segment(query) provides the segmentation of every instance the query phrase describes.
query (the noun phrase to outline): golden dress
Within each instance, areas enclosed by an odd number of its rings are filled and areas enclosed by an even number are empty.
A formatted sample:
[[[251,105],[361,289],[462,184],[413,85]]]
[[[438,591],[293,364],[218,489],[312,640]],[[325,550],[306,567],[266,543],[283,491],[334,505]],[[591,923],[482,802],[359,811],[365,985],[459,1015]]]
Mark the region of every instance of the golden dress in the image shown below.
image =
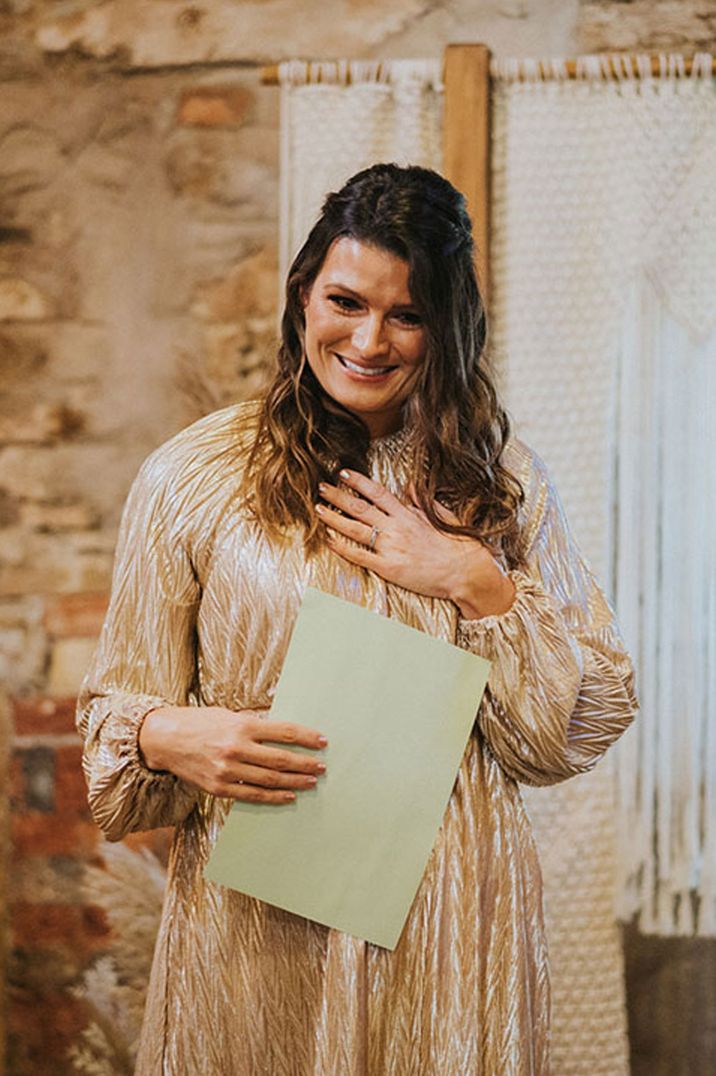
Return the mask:
[[[270,540],[246,510],[238,488],[258,412],[255,404],[238,404],[213,413],[172,438],[146,459],[130,491],[120,526],[110,608],[77,708],[92,815],[111,841],[135,830],[175,824],[165,904],[154,957],[136,1072],[142,1076],[541,1076],[549,1069],[549,976],[542,917],[540,872],[518,782],[547,785],[592,768],[636,713],[632,669],[607,602],[571,539],[559,500],[540,459],[515,438],[506,447],[504,460],[526,489],[520,529],[525,566],[511,572],[516,598],[507,613],[466,621],[453,603],[408,592],[324,549],[307,556],[298,529]],[[230,805],[166,773],[146,769],[137,747],[143,716],[162,703],[224,706],[233,710],[269,708],[305,586],[309,584],[485,656],[493,663],[488,684],[433,851],[396,950],[388,951],[203,880],[203,867]],[[400,496],[412,477],[409,429],[371,442],[371,475]]]

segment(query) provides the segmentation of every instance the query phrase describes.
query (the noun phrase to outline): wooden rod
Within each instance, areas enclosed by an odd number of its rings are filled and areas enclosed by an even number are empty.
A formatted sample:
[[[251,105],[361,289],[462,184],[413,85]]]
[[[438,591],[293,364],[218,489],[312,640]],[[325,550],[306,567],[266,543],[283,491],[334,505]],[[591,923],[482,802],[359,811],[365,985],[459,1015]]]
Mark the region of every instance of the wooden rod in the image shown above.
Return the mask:
[[[475,241],[475,263],[480,289],[486,305],[489,299],[489,258],[491,191],[490,52],[486,45],[449,45],[445,52],[444,85],[443,173],[450,182],[465,195],[472,222]]]
[[[604,54],[604,58],[608,65],[608,74],[605,76],[614,79],[625,76],[621,65],[626,62],[635,78],[640,76],[637,57],[632,54]],[[269,85],[279,85],[279,64],[264,65],[260,70],[260,79],[262,84]],[[539,78],[544,81],[550,81],[557,77],[552,70],[548,62],[538,60]],[[565,60],[566,77],[573,80],[583,76],[578,75],[579,60],[573,59]],[[659,77],[661,73],[661,64],[659,56],[654,55],[649,58],[652,77]],[[684,59],[684,75],[690,78],[693,68],[693,58],[688,57]],[[447,46],[448,49],[452,47],[469,47],[467,46]],[[350,83],[350,74],[347,79]]]
[[[638,57],[630,54],[604,54],[601,59],[607,63],[608,71],[603,74],[605,78],[614,79],[625,78],[624,65],[627,65],[629,71],[633,77],[641,77]],[[575,59],[565,60],[567,78],[573,80],[584,77],[579,71],[579,61]],[[549,67],[548,63],[540,63],[540,80],[549,81],[559,77]],[[661,62],[659,56],[653,55],[650,59],[650,68],[652,77],[659,77],[661,73]],[[684,58],[684,75],[690,77],[693,69],[693,58]],[[669,71],[668,56],[665,70]]]
[[[279,63],[260,67],[260,80],[262,84],[269,85],[279,85]],[[315,76],[309,80],[313,83],[322,81],[320,68],[319,63],[336,63],[336,61],[305,61],[306,66],[315,66]],[[385,77],[386,73],[382,61],[376,61],[379,79]],[[340,83],[349,85],[353,82],[349,67],[346,72],[345,82]]]

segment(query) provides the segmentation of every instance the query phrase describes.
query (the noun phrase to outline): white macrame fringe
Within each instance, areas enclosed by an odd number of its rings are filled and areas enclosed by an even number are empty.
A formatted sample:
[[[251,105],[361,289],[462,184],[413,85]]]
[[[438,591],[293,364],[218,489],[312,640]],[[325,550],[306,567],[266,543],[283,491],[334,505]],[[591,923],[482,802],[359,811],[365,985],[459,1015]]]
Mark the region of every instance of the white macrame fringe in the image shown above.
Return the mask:
[[[644,54],[628,55],[619,53],[583,55],[576,58],[576,81],[649,81],[654,79],[651,55]],[[492,57],[490,65],[490,72],[493,79],[506,83],[513,82],[537,83],[551,81],[569,81],[567,62],[564,58],[535,59],[531,58],[502,58]],[[680,53],[658,53],[659,71],[658,78],[698,79],[707,80],[712,78],[716,64],[712,54],[703,52],[694,54],[690,76],[686,75],[686,58]]]
[[[439,92],[443,90],[441,61],[428,59],[388,60],[373,60],[365,61],[340,59],[335,61],[305,61],[291,60],[279,64],[279,85],[284,86],[329,85],[354,86],[363,83],[378,83],[389,85],[407,81],[416,81]]]
[[[619,463],[616,493],[618,523],[616,593],[624,634],[636,646],[642,708],[639,724],[619,751],[619,777],[622,823],[620,828],[622,916],[639,912],[641,929],[662,934],[716,935],[716,670],[716,554],[713,539],[716,527],[716,335],[699,346],[669,315],[651,283],[644,278],[632,286],[621,340],[619,402]]]

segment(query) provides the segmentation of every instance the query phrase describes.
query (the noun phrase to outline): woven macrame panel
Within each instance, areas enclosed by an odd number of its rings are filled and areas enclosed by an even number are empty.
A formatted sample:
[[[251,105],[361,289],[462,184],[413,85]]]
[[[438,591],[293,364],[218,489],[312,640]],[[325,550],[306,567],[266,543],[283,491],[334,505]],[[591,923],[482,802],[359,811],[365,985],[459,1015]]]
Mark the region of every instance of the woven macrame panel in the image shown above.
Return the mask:
[[[494,279],[493,344],[501,366],[507,398],[519,432],[548,460],[581,546],[602,579],[611,562],[610,502],[619,339],[629,285],[639,274],[652,278],[674,316],[697,338],[705,338],[716,323],[716,95],[708,61],[703,57],[692,77],[603,79],[598,61],[582,64],[582,79],[517,80],[520,64],[501,63],[494,87],[493,206],[492,270]]]
[[[603,79],[599,58],[583,59],[577,80],[567,81],[558,64],[551,81],[540,81],[525,64],[498,63],[494,96],[493,345],[517,431],[544,456],[558,484],[579,542],[598,574],[609,586],[637,663],[642,712],[636,727],[615,750],[619,774],[619,906],[624,916],[639,912],[641,928],[667,934],[716,931],[716,697],[712,656],[716,651],[716,569],[713,536],[716,460],[712,446],[716,339],[716,103],[711,56],[700,55],[687,78],[680,58],[662,58],[665,78],[650,78],[650,64],[642,57],[640,78]]]
[[[526,797],[543,863],[553,990],[552,1076],[621,1076],[628,1071],[622,953],[613,909],[615,877],[613,779],[608,765],[593,774],[551,789],[529,790]],[[441,105],[437,74],[417,67],[418,80],[404,68],[405,81],[412,83],[408,107],[405,97],[400,101],[390,85],[365,85],[365,80],[346,88],[340,64],[331,72],[323,71],[324,85],[304,85],[309,74],[304,64],[284,68],[282,95],[282,234],[284,266],[300,245],[319,210],[322,197],[361,167],[385,159],[422,164],[440,169]],[[519,256],[506,263],[510,209],[498,209],[494,240],[501,254],[492,271],[499,302],[504,299],[508,268],[519,273]],[[508,337],[503,315],[492,338],[500,347],[503,375],[509,391],[515,388],[510,376],[514,348],[533,346],[528,332]],[[528,393],[510,404],[519,429],[529,441],[532,410],[541,404]],[[503,147],[501,168],[495,171],[495,197],[498,207],[505,207],[508,193],[504,186],[510,156]],[[602,396],[609,399],[610,378],[602,372]],[[520,219],[531,212],[529,205],[513,208]],[[596,527],[594,547],[603,548],[602,536]],[[558,293],[548,299],[556,311],[560,303]],[[573,419],[573,430],[578,442],[581,423]],[[606,467],[608,445],[598,446]],[[604,482],[598,486],[599,497],[604,495]],[[326,86],[326,76],[335,80]]]
[[[442,103],[441,64],[437,61],[419,61],[348,62],[307,64],[291,62],[280,65],[281,101],[281,234],[280,265],[282,282],[290,263],[319,214],[325,194],[340,187],[352,174],[380,160],[441,168]]]
[[[523,790],[539,850],[543,874],[552,988],[552,1073],[561,1076],[623,1076],[629,1071],[626,1009],[620,934],[613,911],[615,873],[614,852],[614,784],[612,770],[606,762],[592,774],[546,789]]]

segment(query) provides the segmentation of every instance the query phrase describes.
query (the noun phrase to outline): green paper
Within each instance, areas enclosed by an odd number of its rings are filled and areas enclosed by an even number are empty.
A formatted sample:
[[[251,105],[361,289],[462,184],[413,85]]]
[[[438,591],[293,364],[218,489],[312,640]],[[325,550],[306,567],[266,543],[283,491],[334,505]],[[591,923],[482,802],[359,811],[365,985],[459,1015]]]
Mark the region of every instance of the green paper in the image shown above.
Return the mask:
[[[206,878],[276,906],[389,949],[394,949],[414,898],[445,810],[488,677],[489,661],[351,603],[309,588],[305,593],[269,716],[317,729],[329,739],[321,755],[328,769],[314,790],[298,792],[295,802],[280,806],[234,803],[204,872]]]

